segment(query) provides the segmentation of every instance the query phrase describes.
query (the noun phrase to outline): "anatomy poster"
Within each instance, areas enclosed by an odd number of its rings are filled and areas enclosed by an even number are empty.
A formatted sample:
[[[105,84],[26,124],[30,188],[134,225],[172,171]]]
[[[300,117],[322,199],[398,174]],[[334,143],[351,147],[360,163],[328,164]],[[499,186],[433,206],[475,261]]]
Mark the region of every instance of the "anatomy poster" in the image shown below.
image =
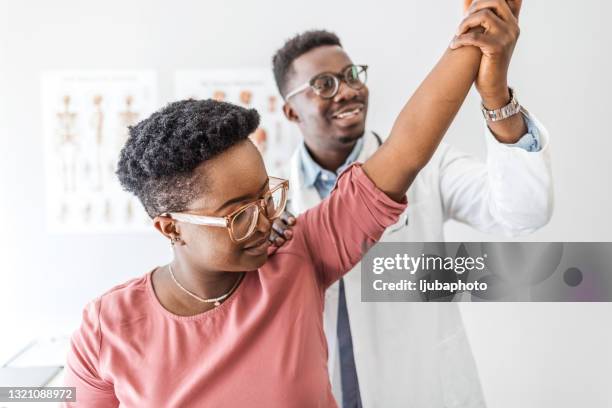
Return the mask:
[[[263,156],[268,172],[271,176],[282,177],[287,177],[289,173],[289,164],[290,158],[298,143],[299,139],[297,128],[287,121],[282,112],[282,99],[278,93],[271,71],[267,69],[221,69],[178,71],[175,76],[175,99],[179,100],[188,98],[201,99],[211,98],[228,102],[255,109],[259,112],[261,119],[260,127],[250,137]]]
[[[156,73],[149,71],[113,71],[109,72],[89,71],[46,72],[42,78],[42,102],[43,130],[45,145],[45,164],[47,225],[51,232],[112,232],[144,230],[150,228],[150,220],[136,198],[122,189],[115,174],[119,153],[128,137],[128,127],[145,118],[158,108],[157,83]]]

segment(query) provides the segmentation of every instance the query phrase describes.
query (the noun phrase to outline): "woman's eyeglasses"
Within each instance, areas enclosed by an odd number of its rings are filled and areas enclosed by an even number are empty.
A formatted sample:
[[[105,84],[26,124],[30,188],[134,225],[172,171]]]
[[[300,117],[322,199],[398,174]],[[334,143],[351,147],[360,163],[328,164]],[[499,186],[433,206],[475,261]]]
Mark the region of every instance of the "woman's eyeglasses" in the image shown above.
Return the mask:
[[[324,99],[328,99],[332,98],[338,93],[340,85],[340,81],[344,81],[351,88],[358,90],[364,87],[367,80],[367,65],[349,65],[343,69],[341,73],[334,73],[326,72],[318,74],[309,81],[287,94],[285,98],[286,100],[293,96],[310,88],[319,96]]]
[[[272,221],[281,216],[285,208],[287,200],[288,180],[270,177],[269,182],[270,187],[269,191],[264,194],[262,198],[244,205],[224,217],[205,216],[180,212],[165,213],[164,216],[169,216],[175,220],[197,225],[223,227],[227,228],[231,239],[234,243],[239,243],[251,237],[255,230],[259,219],[259,215],[262,214]]]

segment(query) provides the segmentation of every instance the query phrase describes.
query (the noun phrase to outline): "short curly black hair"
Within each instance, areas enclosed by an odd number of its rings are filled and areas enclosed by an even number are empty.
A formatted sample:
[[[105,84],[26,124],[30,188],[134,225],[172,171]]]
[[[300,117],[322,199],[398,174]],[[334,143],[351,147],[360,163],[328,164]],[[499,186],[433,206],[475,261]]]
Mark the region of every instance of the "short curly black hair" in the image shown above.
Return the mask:
[[[116,173],[123,188],[137,196],[151,218],[166,212],[174,212],[183,211],[189,203],[202,194],[207,180],[200,180],[193,174],[196,167],[247,138],[259,126],[259,115],[255,109],[247,109],[228,103],[211,100],[196,100],[190,99],[171,103],[129,129],[129,137],[121,152]]]
[[[321,46],[332,45],[336,45],[342,47],[339,37],[334,33],[324,30],[311,30],[298,34],[286,41],[284,45],[276,52],[272,59],[274,76],[280,94],[284,97],[288,91],[286,88],[292,68],[292,64],[295,59],[313,49]]]

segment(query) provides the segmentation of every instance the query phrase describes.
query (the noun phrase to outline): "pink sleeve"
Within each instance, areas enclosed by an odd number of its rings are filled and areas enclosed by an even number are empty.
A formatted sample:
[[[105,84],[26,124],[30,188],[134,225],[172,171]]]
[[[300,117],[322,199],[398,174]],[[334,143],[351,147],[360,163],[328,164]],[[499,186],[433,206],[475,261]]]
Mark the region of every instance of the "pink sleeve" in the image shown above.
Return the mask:
[[[72,336],[65,374],[65,386],[76,387],[76,402],[64,403],[63,407],[116,407],[120,404],[115,396],[113,384],[101,378],[99,371],[99,361],[101,341],[101,335],[99,319],[101,299],[97,299],[86,306],[83,312],[83,318],[81,326]]]
[[[337,280],[361,260],[364,250],[379,240],[386,228],[394,224],[407,206],[406,199],[399,203],[393,200],[377,188],[364,172],[359,164],[354,164],[345,170],[339,177],[335,188],[330,195],[317,206],[304,213],[298,222],[304,229],[304,237],[312,258],[315,262],[319,273],[319,280],[325,289]]]

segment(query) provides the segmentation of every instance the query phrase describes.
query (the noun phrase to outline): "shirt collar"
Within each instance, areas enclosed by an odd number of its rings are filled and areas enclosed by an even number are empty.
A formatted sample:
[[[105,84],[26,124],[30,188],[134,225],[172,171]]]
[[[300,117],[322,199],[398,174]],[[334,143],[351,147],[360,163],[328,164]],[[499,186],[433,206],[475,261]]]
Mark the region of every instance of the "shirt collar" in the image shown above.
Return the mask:
[[[304,183],[306,187],[313,187],[323,172],[332,173],[324,169],[313,159],[304,142],[300,146],[300,157],[301,165],[304,176]],[[338,169],[335,173],[336,177],[348,166],[357,160],[363,148],[365,135],[359,138],[353,149],[343,164]]]

